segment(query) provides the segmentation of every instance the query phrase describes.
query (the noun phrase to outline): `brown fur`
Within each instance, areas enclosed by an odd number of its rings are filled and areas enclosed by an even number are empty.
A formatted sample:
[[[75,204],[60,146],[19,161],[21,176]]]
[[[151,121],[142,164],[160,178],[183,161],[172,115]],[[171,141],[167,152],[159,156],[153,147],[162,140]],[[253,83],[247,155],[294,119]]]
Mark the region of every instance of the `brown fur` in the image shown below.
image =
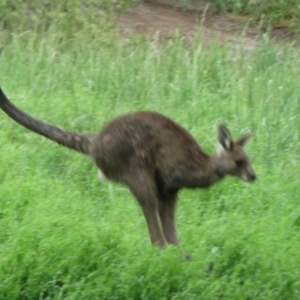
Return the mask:
[[[81,134],[65,131],[31,117],[12,104],[0,89],[0,106],[10,117],[23,126],[60,144],[90,156],[98,167],[109,180],[120,182],[127,185],[140,204],[147,222],[148,228],[152,243],[163,247],[166,243],[177,244],[178,240],[175,225],[175,213],[178,191],[182,188],[206,188],[220,180],[226,175],[238,176],[245,181],[252,181],[256,180],[256,175],[243,148],[249,139],[251,135],[246,135],[235,141],[232,140],[230,133],[224,125],[220,125],[218,129],[218,139],[222,149],[212,156],[208,155],[199,145],[189,132],[169,118],[154,112],[139,112],[126,115],[115,119],[105,126],[100,133],[90,134]]]

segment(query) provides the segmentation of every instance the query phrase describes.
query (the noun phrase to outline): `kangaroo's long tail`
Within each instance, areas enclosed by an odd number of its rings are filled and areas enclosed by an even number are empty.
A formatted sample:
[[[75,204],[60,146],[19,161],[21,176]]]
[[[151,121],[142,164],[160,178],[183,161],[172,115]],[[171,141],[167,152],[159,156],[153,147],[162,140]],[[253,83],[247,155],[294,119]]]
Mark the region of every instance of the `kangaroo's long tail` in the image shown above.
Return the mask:
[[[55,126],[51,125],[39,120],[35,119],[21,110],[9,101],[0,87],[0,106],[3,111],[15,121],[26,128],[49,139],[69,148],[88,155],[90,151],[89,152],[91,141],[91,135],[87,134],[81,134],[73,132],[65,131]]]

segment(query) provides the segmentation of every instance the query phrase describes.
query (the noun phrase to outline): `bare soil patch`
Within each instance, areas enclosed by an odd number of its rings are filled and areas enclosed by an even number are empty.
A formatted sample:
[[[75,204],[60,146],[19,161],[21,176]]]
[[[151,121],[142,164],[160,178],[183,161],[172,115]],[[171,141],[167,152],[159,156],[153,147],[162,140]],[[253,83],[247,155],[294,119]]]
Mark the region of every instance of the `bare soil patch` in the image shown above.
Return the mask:
[[[168,38],[172,37],[176,34],[176,30],[179,28],[184,36],[188,38],[193,38],[196,31],[196,27],[200,27],[204,44],[218,43],[222,45],[230,43],[234,47],[240,47],[250,51],[254,48],[257,41],[262,34],[259,30],[252,27],[247,26],[246,19],[242,16],[235,16],[228,14],[221,14],[216,12],[213,8],[211,4],[204,0],[197,2],[197,6],[189,7],[185,10],[172,4],[175,0],[159,0],[153,1],[148,1],[139,3],[132,7],[129,11],[118,16],[117,19],[121,33],[126,35],[132,33],[146,33],[150,35],[158,34],[163,38]],[[292,39],[291,35],[286,28],[276,28],[271,34],[274,38],[290,42]]]

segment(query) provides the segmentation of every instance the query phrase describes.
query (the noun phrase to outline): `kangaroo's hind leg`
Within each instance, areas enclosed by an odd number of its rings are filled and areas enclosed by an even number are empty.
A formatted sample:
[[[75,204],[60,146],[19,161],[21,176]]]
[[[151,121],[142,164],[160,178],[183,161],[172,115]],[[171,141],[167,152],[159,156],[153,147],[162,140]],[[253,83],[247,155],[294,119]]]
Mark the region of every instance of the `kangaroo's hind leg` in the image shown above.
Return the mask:
[[[137,170],[135,170],[126,176],[127,177],[124,181],[138,201],[141,207],[147,223],[149,233],[151,238],[151,242],[161,247],[165,246],[165,239],[163,234],[159,223],[158,214],[159,204],[157,196],[157,189],[154,177],[151,171],[146,168],[140,168]]]
[[[159,214],[161,222],[163,233],[166,241],[170,244],[175,244],[175,245],[179,243],[176,230],[175,217],[175,213],[177,201],[177,192],[174,192],[167,196],[161,197],[160,196],[159,207]]]

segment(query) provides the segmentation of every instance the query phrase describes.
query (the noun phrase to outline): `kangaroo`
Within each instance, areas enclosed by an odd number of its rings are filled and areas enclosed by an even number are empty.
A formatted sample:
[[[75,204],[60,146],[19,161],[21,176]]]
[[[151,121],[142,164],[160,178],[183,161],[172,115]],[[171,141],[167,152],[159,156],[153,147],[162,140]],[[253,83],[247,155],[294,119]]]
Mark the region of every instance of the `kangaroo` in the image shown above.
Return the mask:
[[[178,193],[181,188],[207,188],[222,179],[227,175],[236,176],[247,182],[253,182],[256,178],[256,174],[252,167],[244,149],[252,134],[245,135],[234,141],[231,136],[230,132],[223,124],[219,125],[217,137],[221,147],[212,157],[204,151],[188,131],[171,119],[155,112],[143,111],[132,113],[118,117],[110,122],[98,133],[83,134],[67,131],[33,118],[12,104],[0,88],[0,107],[12,119],[28,129],[59,144],[87,155],[93,160],[99,171],[100,176],[112,181],[124,184],[128,187],[137,200],[141,207],[146,220],[152,244],[163,247],[167,244],[179,244],[175,223],[175,211],[178,198]]]

